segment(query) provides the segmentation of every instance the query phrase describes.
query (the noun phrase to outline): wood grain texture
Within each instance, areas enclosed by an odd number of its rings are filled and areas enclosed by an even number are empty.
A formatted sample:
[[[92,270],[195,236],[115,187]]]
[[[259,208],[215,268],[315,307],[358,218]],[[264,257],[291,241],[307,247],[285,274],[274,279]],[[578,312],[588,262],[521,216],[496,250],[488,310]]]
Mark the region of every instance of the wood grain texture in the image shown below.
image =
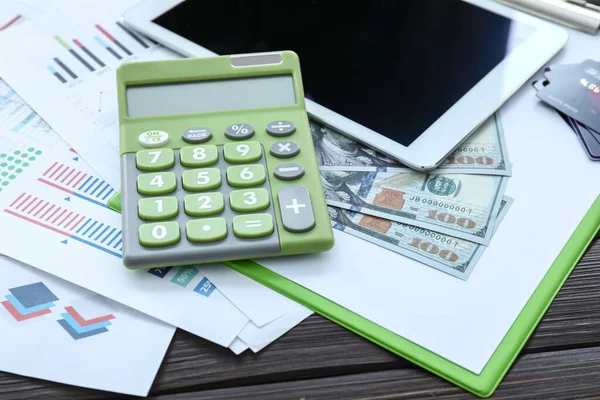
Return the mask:
[[[237,357],[230,351],[181,331],[177,332],[151,391],[153,396],[211,390],[219,396],[218,389],[271,384],[292,389],[297,382],[326,382],[347,377],[384,377],[395,376],[391,381],[405,382],[407,389],[404,393],[408,396],[413,389],[408,389],[416,381],[426,393],[449,390],[452,396],[463,396],[464,392],[423,370],[317,315],[313,315],[260,353],[254,354],[248,351]],[[523,360],[537,360],[540,356],[547,364],[536,367],[539,374],[546,374],[549,386],[558,389],[567,381],[586,391],[587,379],[553,377],[552,364],[560,361],[566,365],[568,357],[584,357],[586,353],[595,354],[600,351],[600,240],[595,240],[559,294],[523,351]],[[49,397],[122,398],[123,396],[67,386],[0,372],[0,399],[22,399],[40,396]],[[521,391],[524,396],[527,392],[529,375],[515,366],[506,381],[516,391],[511,396]],[[600,365],[597,356],[587,368],[592,371]],[[392,384],[382,383],[384,388]],[[566,371],[554,371],[559,374]]]
[[[394,399],[429,399],[433,397],[443,399],[473,399],[477,398],[456,387],[421,370],[404,368],[378,372],[353,374],[341,376],[270,384],[239,387],[173,395],[157,396],[155,400],[178,400],[192,398],[197,400],[244,399],[308,399],[312,400],[343,399],[385,400]],[[500,399],[510,397],[526,397],[536,399],[600,397],[600,347],[592,350],[585,349],[567,350],[524,355],[515,364],[492,398]]]

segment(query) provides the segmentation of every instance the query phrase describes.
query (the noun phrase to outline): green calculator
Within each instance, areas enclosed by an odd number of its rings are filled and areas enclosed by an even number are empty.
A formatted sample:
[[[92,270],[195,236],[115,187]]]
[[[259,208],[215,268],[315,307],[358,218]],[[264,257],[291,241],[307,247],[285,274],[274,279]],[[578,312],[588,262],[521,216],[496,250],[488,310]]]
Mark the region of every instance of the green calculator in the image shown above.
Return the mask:
[[[298,57],[293,51],[121,64],[117,71],[120,135],[121,175],[121,196],[123,227],[123,260],[126,268],[137,269],[326,251],[333,246],[334,240],[320,178],[306,111]]]

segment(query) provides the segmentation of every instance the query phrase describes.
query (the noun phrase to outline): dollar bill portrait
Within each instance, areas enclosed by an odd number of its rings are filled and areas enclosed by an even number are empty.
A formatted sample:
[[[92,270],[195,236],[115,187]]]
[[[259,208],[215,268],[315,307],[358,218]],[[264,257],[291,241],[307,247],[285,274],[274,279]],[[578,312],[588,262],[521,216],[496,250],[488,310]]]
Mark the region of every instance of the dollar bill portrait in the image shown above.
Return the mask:
[[[336,132],[330,128],[311,120],[310,127],[319,166],[362,166],[385,167],[392,165],[398,165],[395,161],[388,159],[375,151],[363,146],[350,138]]]

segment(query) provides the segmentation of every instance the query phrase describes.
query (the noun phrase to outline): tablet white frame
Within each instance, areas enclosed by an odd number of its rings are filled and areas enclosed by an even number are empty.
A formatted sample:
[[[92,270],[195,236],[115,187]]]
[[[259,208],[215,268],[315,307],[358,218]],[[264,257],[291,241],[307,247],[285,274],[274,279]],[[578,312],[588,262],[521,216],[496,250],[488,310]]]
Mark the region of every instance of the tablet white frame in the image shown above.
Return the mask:
[[[545,21],[488,0],[462,0],[536,28],[534,34],[518,47],[438,119],[409,146],[402,145],[354,121],[306,98],[307,111],[313,118],[399,161],[416,170],[427,171],[434,169],[474,130],[489,117],[537,71],[565,45],[568,39],[567,31]],[[127,25],[156,41],[187,57],[201,57],[214,56],[214,53],[152,22],[153,19],[185,0],[144,0],[123,13],[123,22]]]

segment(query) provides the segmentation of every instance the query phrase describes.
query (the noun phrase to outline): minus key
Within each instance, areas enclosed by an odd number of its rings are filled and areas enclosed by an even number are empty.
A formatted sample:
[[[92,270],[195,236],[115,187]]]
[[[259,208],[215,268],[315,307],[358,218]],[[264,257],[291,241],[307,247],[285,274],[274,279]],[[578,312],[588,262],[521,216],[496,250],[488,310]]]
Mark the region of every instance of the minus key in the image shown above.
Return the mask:
[[[274,176],[281,180],[288,181],[295,180],[301,178],[304,174],[304,170],[302,166],[298,164],[294,163],[288,163],[277,166],[274,170]]]

